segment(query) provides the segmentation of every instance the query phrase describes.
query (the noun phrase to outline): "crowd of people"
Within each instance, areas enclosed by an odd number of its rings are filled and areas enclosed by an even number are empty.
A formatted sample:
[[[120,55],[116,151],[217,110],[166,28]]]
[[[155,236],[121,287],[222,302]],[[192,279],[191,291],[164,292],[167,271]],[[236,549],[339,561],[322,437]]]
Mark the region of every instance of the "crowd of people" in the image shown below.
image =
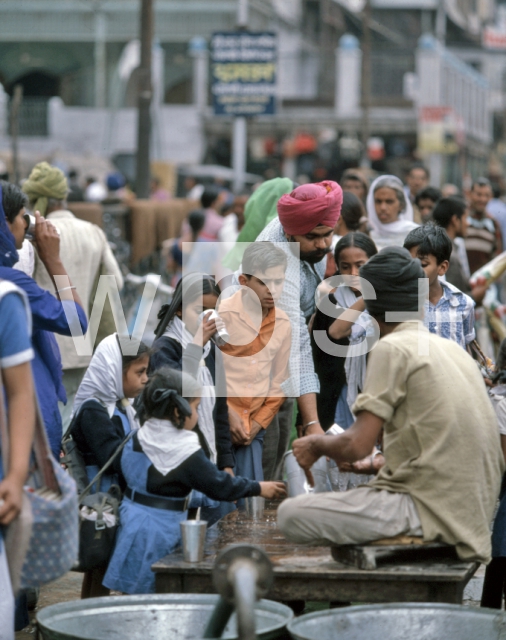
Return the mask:
[[[278,525],[289,541],[314,544],[352,544],[405,534],[455,545],[459,557],[488,563],[483,599],[484,606],[500,607],[506,583],[506,498],[501,501],[491,541],[490,526],[499,495],[506,454],[506,348],[487,324],[487,298],[503,301],[502,286],[470,277],[503,251],[506,207],[486,178],[477,178],[465,194],[448,184],[441,190],[429,186],[429,172],[421,165],[412,166],[405,185],[396,175],[381,175],[370,184],[361,169],[347,170],[340,181],[298,185],[286,178],[275,178],[256,186],[253,193],[234,194],[214,184],[199,189],[201,208],[190,213],[169,248],[167,266],[176,291],[161,309],[153,344],[138,343],[132,355],[130,338],[111,330],[95,344],[87,332],[91,355],[78,355],[73,337],[86,333],[99,276],[113,276],[121,290],[124,278],[103,232],[95,225],[76,218],[67,208],[67,198],[76,196],[75,177],[40,162],[21,186],[0,182],[0,357],[10,439],[2,444],[4,467],[0,474],[0,525],[8,526],[18,514],[27,473],[35,411],[40,407],[52,455],[60,461],[63,437],[72,439],[83,458],[88,482],[123,447],[103,476],[101,492],[117,485],[121,491],[120,524],[110,561],[84,573],[82,598],[108,594],[111,590],[132,594],[155,592],[152,562],[174,551],[181,542],[179,522],[197,514],[211,525],[253,496],[279,500],[286,497],[282,461],[296,432],[293,453],[311,483],[311,467],[320,456],[329,457],[354,478],[343,490],[286,499],[278,508]],[[14,607],[6,556],[0,535],[0,620],[12,620]],[[483,355],[478,343],[484,334],[491,336],[484,350],[499,353],[495,367]],[[24,237],[32,222],[29,213],[35,218],[31,241]]]

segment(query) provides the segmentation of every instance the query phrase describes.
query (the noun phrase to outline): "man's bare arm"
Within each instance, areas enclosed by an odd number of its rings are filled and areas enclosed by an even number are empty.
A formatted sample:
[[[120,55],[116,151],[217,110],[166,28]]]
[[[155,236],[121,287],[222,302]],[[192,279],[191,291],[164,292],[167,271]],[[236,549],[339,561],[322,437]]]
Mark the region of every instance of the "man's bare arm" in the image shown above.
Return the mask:
[[[296,440],[293,444],[293,452],[299,464],[305,471],[309,471],[312,465],[322,456],[326,456],[335,460],[338,464],[346,462],[354,462],[362,459],[369,455],[377,441],[384,423],[383,419],[367,411],[362,411],[358,415],[354,424],[344,433],[335,436],[323,435],[325,436],[312,435]]]

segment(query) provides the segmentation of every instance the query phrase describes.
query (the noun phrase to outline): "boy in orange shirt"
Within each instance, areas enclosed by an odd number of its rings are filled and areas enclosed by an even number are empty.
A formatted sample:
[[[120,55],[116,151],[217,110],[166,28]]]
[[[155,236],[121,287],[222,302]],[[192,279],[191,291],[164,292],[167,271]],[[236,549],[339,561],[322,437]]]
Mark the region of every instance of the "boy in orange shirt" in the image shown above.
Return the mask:
[[[221,347],[225,367],[231,436],[236,450],[235,474],[259,481],[263,480],[262,462],[263,442],[265,430],[277,413],[285,398],[281,385],[289,376],[289,359],[291,339],[291,328],[289,319],[285,312],[275,307],[283,289],[287,262],[285,253],[270,242],[254,242],[245,251],[242,263],[242,272],[238,279],[242,288],[229,298],[220,302],[218,312],[225,325],[230,336],[229,342]]]

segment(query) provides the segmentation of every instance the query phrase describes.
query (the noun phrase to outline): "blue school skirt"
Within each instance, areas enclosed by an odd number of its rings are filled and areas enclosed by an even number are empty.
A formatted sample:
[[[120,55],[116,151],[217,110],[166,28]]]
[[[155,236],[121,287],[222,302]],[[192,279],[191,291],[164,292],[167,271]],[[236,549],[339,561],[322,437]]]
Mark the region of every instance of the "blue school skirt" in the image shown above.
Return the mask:
[[[124,497],[120,509],[120,521],[115,548],[103,581],[104,587],[130,594],[146,594],[155,592],[155,575],[151,570],[152,564],[166,555],[172,553],[181,542],[180,522],[187,519],[187,511],[173,511],[142,505]],[[163,501],[163,496],[151,494],[147,491],[147,475],[151,462],[144,453],[134,451],[132,439],[125,446],[122,456],[122,468],[124,476],[130,489]],[[180,504],[184,504],[183,498]]]

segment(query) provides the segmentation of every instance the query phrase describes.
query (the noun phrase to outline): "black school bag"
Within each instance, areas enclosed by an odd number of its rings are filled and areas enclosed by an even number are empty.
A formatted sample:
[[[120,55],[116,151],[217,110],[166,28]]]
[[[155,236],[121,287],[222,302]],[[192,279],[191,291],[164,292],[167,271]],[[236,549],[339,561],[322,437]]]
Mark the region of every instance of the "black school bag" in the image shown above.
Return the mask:
[[[67,465],[68,472],[74,479],[78,487],[79,499],[78,507],[79,511],[79,549],[78,562],[73,566],[74,571],[83,572],[106,567],[113,552],[116,535],[119,525],[119,507],[122,497],[122,492],[118,485],[111,485],[107,491],[100,491],[101,478],[121,453],[124,447],[135,432],[135,429],[129,433],[106,463],[89,483],[84,459],[70,433],[71,425],[62,442],[62,447],[65,455],[61,458],[61,462]],[[96,493],[90,493],[95,485]]]

